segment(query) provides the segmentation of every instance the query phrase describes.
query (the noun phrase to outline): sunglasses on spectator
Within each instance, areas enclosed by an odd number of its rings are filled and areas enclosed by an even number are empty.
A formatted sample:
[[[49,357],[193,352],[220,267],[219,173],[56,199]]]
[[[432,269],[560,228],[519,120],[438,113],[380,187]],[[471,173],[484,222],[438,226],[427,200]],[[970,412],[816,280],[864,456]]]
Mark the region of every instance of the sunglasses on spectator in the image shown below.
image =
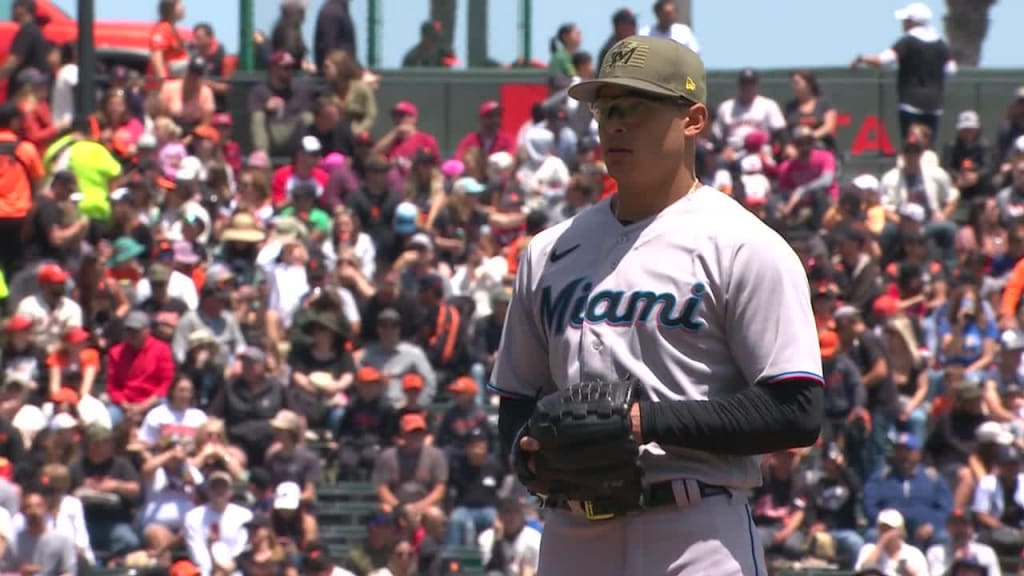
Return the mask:
[[[649,116],[660,105],[668,105],[681,109],[687,109],[693,104],[679,97],[661,96],[639,92],[628,92],[624,95],[611,98],[599,98],[590,104],[590,109],[600,123],[611,118],[617,118],[627,121]]]

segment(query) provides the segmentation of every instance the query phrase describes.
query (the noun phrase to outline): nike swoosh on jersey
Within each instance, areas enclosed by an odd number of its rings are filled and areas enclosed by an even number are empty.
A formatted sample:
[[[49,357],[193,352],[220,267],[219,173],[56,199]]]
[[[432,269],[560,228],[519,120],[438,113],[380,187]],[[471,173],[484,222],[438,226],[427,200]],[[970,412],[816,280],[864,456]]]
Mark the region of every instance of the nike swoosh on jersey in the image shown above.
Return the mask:
[[[556,248],[552,248],[550,255],[550,260],[553,264],[561,260],[565,257],[579,248],[582,244],[577,244],[559,253]]]

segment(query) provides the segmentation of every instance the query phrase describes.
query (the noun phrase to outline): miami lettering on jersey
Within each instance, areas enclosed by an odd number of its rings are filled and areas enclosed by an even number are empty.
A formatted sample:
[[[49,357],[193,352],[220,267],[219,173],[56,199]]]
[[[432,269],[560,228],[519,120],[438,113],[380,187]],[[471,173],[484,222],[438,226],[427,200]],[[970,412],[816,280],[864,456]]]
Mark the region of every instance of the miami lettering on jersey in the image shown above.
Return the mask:
[[[543,286],[541,293],[541,322],[551,335],[563,334],[567,327],[580,328],[584,323],[618,326],[645,324],[653,320],[662,327],[697,332],[706,327],[706,321],[699,317],[699,310],[707,291],[705,284],[699,281],[693,285],[689,296],[680,302],[676,295],[669,292],[658,292],[643,290],[602,290],[592,293],[593,283],[585,276],[570,281],[553,296],[554,291],[550,285]]]

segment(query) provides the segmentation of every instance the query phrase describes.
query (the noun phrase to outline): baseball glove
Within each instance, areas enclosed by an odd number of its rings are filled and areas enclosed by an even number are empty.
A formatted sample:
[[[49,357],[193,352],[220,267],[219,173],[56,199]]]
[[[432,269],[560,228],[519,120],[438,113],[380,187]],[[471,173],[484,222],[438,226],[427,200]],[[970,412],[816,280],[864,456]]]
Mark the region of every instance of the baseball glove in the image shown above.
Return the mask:
[[[518,478],[534,494],[548,498],[578,500],[606,500],[638,502],[640,497],[642,470],[638,464],[639,447],[631,433],[630,410],[638,390],[634,381],[603,382],[595,381],[571,386],[539,399],[531,418],[520,431],[513,449],[515,467]],[[524,436],[532,437],[540,443],[540,451],[529,453],[520,450],[519,440]]]

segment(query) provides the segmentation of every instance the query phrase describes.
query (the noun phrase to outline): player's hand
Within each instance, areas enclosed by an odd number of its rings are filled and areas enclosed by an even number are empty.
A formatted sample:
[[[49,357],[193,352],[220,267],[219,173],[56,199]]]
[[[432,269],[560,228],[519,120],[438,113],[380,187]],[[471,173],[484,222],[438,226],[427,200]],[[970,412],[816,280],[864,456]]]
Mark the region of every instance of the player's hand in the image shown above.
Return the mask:
[[[525,436],[520,439],[519,446],[522,451],[531,454],[528,461],[528,467],[531,472],[536,472],[534,460],[532,454],[538,452],[540,449],[540,442],[530,436]]]

